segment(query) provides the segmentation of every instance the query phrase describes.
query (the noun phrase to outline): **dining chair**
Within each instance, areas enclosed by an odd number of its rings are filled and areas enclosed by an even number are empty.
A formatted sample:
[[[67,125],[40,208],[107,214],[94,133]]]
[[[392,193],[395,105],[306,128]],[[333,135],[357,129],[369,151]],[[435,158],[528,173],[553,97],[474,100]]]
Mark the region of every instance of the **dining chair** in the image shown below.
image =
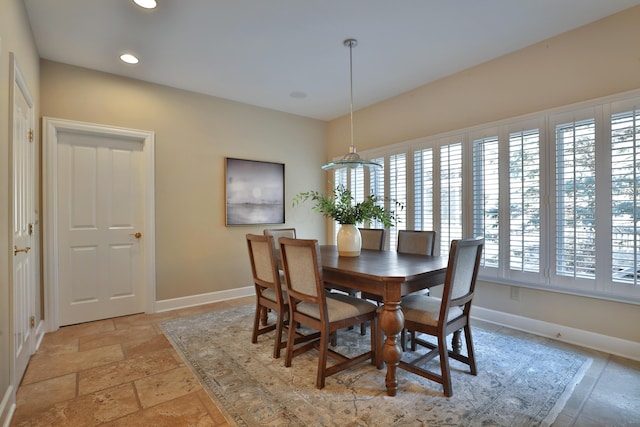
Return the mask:
[[[371,250],[384,250],[386,233],[386,229],[384,229],[359,228],[361,235],[361,248]]]
[[[400,253],[405,253],[423,255],[434,255],[435,245],[437,235],[437,231],[409,230],[398,230],[398,240],[396,250]],[[400,343],[403,350],[406,348],[406,336],[408,332],[413,339],[414,333],[405,329],[401,332],[400,339]],[[429,294],[429,290],[427,289],[419,292],[425,294]]]
[[[282,264],[280,258],[280,249],[278,241],[280,237],[296,238],[296,228],[273,228],[267,229],[265,228],[262,233],[266,236],[273,236],[273,241],[275,252],[277,262],[279,267],[282,271]]]
[[[452,396],[452,390],[449,357],[457,360],[469,366],[471,375],[477,375],[470,322],[470,313],[484,242],[483,238],[453,240],[451,244],[442,298],[436,298],[422,294],[411,294],[402,298],[401,303],[405,327],[409,330],[436,337],[436,344],[425,340],[423,336],[413,335],[410,348],[416,352],[418,344],[425,347],[430,351],[409,361],[403,359],[399,363],[399,367],[441,384],[447,397]],[[464,333],[467,355],[447,349],[447,336],[462,329]],[[427,368],[423,364],[436,357],[439,357],[440,371],[436,372]]]
[[[281,275],[277,267],[273,240],[272,236],[248,234],[246,236],[256,295],[256,308],[253,325],[252,343],[257,343],[258,336],[275,330],[273,357],[279,358],[281,349],[287,344],[282,341],[282,336],[285,319],[288,315],[288,299],[282,286]],[[267,309],[276,313],[276,320],[274,324],[267,325]]]
[[[376,250],[380,251],[384,250],[386,237],[386,230],[384,229],[359,228],[361,235],[362,245],[362,249],[372,250]],[[382,302],[382,297],[364,292],[361,292],[361,298],[363,299],[375,301],[380,306]],[[366,323],[361,323],[361,335],[366,335]]]
[[[317,240],[283,238],[279,238],[289,299],[290,323],[295,326],[290,327],[285,362],[285,367],[292,367],[292,358],[313,348],[319,348],[316,388],[322,389],[325,385],[325,378],[367,360],[376,365],[377,338],[376,305],[349,295],[326,292],[323,279],[321,259]],[[371,346],[369,351],[353,356],[341,354],[329,348],[330,336],[340,329],[360,324],[367,320],[372,322]],[[318,331],[319,335],[315,340],[296,347],[293,337],[299,324]],[[338,362],[327,367],[328,356],[334,358]]]
[[[437,231],[407,230],[399,230],[398,233],[397,252],[406,253],[425,255],[434,255],[435,245],[437,235]]]

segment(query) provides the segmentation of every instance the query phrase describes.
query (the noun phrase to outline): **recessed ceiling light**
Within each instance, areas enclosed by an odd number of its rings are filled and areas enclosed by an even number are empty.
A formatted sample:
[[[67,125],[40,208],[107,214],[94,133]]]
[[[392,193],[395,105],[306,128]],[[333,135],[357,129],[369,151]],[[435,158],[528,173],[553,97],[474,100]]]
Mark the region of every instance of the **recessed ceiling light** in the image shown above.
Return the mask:
[[[156,0],[134,0],[135,3],[139,6],[146,9],[152,9],[156,8],[157,5]]]
[[[139,59],[135,56],[131,54],[126,53],[121,55],[120,58],[123,62],[130,64],[137,64],[139,61]]]

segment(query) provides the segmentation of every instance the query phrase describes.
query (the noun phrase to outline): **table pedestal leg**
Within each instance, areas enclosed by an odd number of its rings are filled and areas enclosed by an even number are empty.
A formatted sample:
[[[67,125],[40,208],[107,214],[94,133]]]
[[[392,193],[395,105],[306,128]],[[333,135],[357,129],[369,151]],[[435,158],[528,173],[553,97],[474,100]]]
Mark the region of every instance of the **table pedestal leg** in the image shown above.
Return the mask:
[[[262,326],[266,326],[267,325],[268,315],[268,311],[266,307],[261,307],[260,318],[261,324]]]
[[[399,338],[398,334],[402,331],[404,324],[404,317],[400,307],[399,303],[385,303],[380,314],[380,326],[386,337],[382,349],[382,357],[387,366],[386,381],[387,394],[390,396],[395,396],[397,391],[398,384],[397,377],[397,368],[402,356],[402,350],[399,344]]]
[[[462,343],[461,336],[461,330],[457,330],[453,333],[452,340],[452,345],[453,353],[456,354],[460,354],[461,352]]]

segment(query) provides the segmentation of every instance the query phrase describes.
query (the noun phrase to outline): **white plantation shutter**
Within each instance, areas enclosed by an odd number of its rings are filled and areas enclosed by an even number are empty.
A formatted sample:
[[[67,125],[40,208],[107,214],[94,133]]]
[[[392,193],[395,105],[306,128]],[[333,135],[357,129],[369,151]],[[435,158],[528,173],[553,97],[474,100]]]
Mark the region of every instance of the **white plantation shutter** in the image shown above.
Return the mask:
[[[499,195],[499,147],[497,135],[474,140],[473,145],[473,237],[484,237],[485,243],[482,255],[482,266],[495,268],[499,267]]]
[[[351,191],[352,195],[357,203],[363,201],[365,196],[364,181],[364,167],[354,168],[350,169],[350,183],[349,187]]]
[[[611,235],[612,240],[611,253],[612,272],[611,277],[614,282],[620,282],[640,286],[640,107],[635,107],[629,111],[613,114],[611,118],[611,211],[612,224]]]
[[[346,168],[342,168],[338,169],[334,169],[334,188],[336,188],[341,185],[347,187],[348,184],[347,179],[347,173],[348,169]]]
[[[369,193],[377,196],[380,200],[379,205],[384,208],[385,192],[384,182],[385,176],[384,167],[380,168],[377,168],[370,170],[369,177]],[[384,228],[383,224],[377,220],[373,220],[370,225],[371,228]],[[381,157],[370,160],[379,164],[384,165],[385,158]]]
[[[406,153],[400,153],[389,156],[389,197],[392,202],[396,201],[406,206],[407,198],[407,166]],[[397,230],[402,230],[406,229],[407,214],[406,209],[396,212],[396,216],[397,222],[395,226],[391,227],[389,234],[390,241],[389,250],[395,250],[397,246]]]
[[[414,175],[413,179],[414,189],[414,228],[418,230],[434,230],[433,219],[434,188],[433,163],[433,148],[426,148],[414,151]]]
[[[441,224],[440,235],[440,255],[446,257],[449,253],[450,245],[452,240],[462,238],[462,220],[463,210],[462,187],[462,143],[456,143],[440,147],[440,198],[441,202],[440,215]]]
[[[396,249],[398,229],[433,229],[439,233],[439,254],[447,257],[451,240],[473,235],[485,237],[481,279],[555,290],[593,297],[640,303],[640,89],[630,94],[623,94],[534,114],[411,141],[371,151],[374,161],[385,165],[384,170],[364,174],[365,190],[385,198],[387,207],[391,198],[405,203],[405,209],[397,214],[400,221],[388,234],[391,251]],[[362,186],[358,174],[340,177],[358,194]]]
[[[595,119],[576,121],[556,125],[556,275],[575,278],[595,279],[595,237]]]
[[[540,214],[540,141],[538,128],[524,131],[514,132],[509,135],[509,164],[510,168],[509,181],[509,269],[518,272],[540,272],[540,237],[541,233]]]
[[[343,186],[347,189],[349,184],[348,181],[348,176],[349,168],[339,168],[334,170],[334,189],[339,186]],[[339,230],[340,226],[337,221],[333,221],[333,243],[337,242],[337,234]]]

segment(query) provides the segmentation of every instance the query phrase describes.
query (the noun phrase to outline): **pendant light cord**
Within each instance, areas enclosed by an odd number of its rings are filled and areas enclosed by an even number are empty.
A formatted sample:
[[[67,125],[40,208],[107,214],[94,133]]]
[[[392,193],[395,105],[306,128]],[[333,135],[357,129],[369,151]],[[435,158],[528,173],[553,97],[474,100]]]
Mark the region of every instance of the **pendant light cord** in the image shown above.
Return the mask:
[[[352,51],[353,47],[357,45],[357,41],[354,39],[349,39],[344,42],[349,46],[350,66],[350,138],[351,136],[350,142],[349,153],[355,152],[354,137],[353,112],[353,70]]]
[[[349,87],[351,88],[351,92],[349,106],[349,110],[351,118],[351,145],[349,148],[349,152],[354,152],[356,148],[353,142],[353,47],[355,40],[349,42]]]

